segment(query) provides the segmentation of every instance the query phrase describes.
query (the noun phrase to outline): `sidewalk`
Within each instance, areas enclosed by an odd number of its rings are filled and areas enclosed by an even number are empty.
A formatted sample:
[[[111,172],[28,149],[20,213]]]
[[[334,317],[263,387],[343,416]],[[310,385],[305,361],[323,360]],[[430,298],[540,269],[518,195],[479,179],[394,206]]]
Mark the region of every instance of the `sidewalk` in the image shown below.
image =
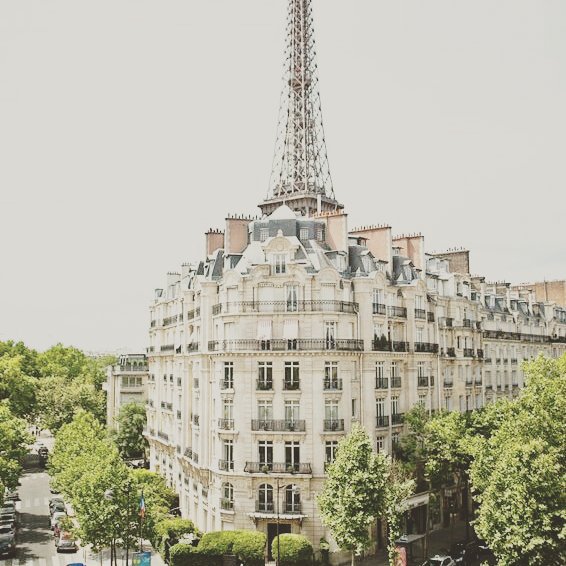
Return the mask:
[[[433,556],[438,553],[447,552],[452,544],[456,542],[464,541],[466,537],[466,531],[465,522],[456,520],[455,524],[450,527],[441,529],[434,531],[429,534],[429,545],[428,556]],[[363,557],[355,562],[359,566],[388,566],[387,550],[381,549],[375,555]],[[420,549],[417,544],[415,548],[414,562],[420,564],[420,557],[419,555]],[[470,526],[470,538],[473,532]],[[427,557],[422,557],[423,561]],[[409,563],[413,562],[409,560]]]
[[[79,550],[80,558],[84,559],[86,566],[96,566],[101,564],[105,566],[110,564],[110,553],[109,549],[105,549],[102,553],[93,553],[90,548],[88,548]],[[147,552],[151,552],[151,566],[165,566],[165,564],[158,552],[154,550],[148,542],[144,540],[143,551]],[[118,566],[126,564],[125,559],[126,554],[125,549],[119,548],[117,551]],[[130,549],[129,556],[129,565],[132,566],[132,553],[137,551],[137,549],[134,550]]]

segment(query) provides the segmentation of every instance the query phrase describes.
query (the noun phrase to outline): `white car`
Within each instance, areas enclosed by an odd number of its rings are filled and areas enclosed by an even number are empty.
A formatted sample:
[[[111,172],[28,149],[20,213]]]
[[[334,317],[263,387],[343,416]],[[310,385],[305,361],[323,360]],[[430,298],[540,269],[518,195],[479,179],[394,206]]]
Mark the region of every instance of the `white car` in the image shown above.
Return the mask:
[[[50,520],[50,526],[52,530],[54,529],[56,524],[61,520],[66,517],[68,515],[64,512],[54,512]]]

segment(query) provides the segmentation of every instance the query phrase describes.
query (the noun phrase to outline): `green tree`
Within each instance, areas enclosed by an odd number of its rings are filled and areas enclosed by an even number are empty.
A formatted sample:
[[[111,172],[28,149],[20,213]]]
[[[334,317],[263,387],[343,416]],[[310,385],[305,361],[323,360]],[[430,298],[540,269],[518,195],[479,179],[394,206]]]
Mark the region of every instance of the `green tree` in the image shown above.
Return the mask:
[[[352,565],[356,556],[370,545],[369,527],[376,517],[382,515],[385,506],[388,475],[389,477],[388,462],[383,454],[375,454],[372,450],[370,439],[364,429],[355,424],[350,434],[340,441],[334,462],[328,466],[327,477],[322,491],[317,498],[323,523],[329,527],[339,547],[351,551]]]
[[[24,374],[30,377],[39,377],[40,375],[38,364],[38,352],[29,348],[22,342],[16,342],[9,340],[4,342],[0,341],[0,358],[8,358],[17,357],[21,358],[21,369]]]
[[[0,402],[0,481],[3,486],[10,488],[16,488],[21,471],[21,460],[27,453],[27,445],[32,442],[32,438],[27,431],[27,423],[22,419],[14,416],[10,410],[8,401]]]
[[[25,364],[25,358],[21,355],[0,357],[0,400],[7,400],[10,408],[12,412],[15,416],[31,418],[35,411],[36,397],[35,393],[37,388],[38,380],[25,374],[24,370]]]
[[[143,435],[143,431],[147,421],[145,407],[139,403],[132,402],[122,406],[116,419],[118,428],[114,435],[114,439],[123,458],[136,458],[145,457],[146,450],[148,446],[147,441]]]
[[[566,355],[559,360],[552,360],[541,357],[524,365],[526,386],[517,400],[493,409],[486,415],[487,433],[476,437],[471,444],[472,462],[470,472],[472,486],[479,508],[475,525],[476,532],[488,542],[502,566],[561,564],[566,563],[566,368]]]

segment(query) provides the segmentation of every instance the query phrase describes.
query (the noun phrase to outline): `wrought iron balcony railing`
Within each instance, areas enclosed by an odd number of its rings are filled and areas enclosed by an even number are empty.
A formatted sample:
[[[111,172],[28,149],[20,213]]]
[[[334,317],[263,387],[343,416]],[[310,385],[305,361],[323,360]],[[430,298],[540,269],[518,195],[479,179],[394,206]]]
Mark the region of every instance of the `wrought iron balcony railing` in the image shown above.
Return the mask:
[[[234,469],[234,461],[232,460],[226,460],[220,459],[218,465],[219,470],[224,471],[233,471]]]
[[[423,309],[419,309],[415,308],[414,314],[415,312],[415,318],[418,319],[425,320],[426,318],[426,311]]]
[[[343,388],[343,380],[341,379],[324,379],[324,389],[325,391],[329,391],[342,390]]]
[[[380,415],[376,417],[376,428],[382,428],[389,427],[389,416],[387,415]]]
[[[396,306],[388,306],[387,308],[387,312],[390,317],[407,318],[407,311],[406,307]]]
[[[352,339],[294,339],[290,340],[282,339],[260,340],[246,340],[240,339],[236,340],[210,341],[208,345],[210,351],[320,351],[363,351],[364,347],[364,340]]]
[[[251,473],[275,473],[308,474],[312,474],[311,463],[285,463],[263,462],[246,462],[244,469],[244,472]]]
[[[414,351],[418,353],[438,353],[438,344],[422,342],[415,342],[414,345]]]
[[[429,383],[429,377],[427,376],[418,376],[417,379],[417,386],[420,387],[428,387]]]
[[[372,308],[373,314],[385,315],[386,313],[386,305],[384,304],[376,303],[372,303]]]
[[[375,389],[388,389],[389,385],[389,383],[388,378],[382,377],[384,378],[382,378],[377,377],[375,381]]]
[[[300,381],[298,380],[294,380],[284,379],[283,382],[283,389],[287,391],[292,391],[301,389],[300,388]]]
[[[402,413],[396,413],[391,415],[391,421],[392,425],[399,425],[404,423],[404,414]]]
[[[218,422],[218,429],[223,430],[233,430],[234,428],[234,419],[219,419]]]
[[[344,419],[325,419],[323,423],[323,431],[344,431]]]
[[[305,432],[306,428],[306,420],[286,420],[264,419],[253,419],[251,425],[251,430],[254,431],[279,432]]]
[[[225,314],[248,313],[266,313],[327,312],[353,314],[357,312],[359,307],[358,303],[332,300],[302,300],[300,301],[248,301],[232,302],[214,305],[212,311],[213,315]]]

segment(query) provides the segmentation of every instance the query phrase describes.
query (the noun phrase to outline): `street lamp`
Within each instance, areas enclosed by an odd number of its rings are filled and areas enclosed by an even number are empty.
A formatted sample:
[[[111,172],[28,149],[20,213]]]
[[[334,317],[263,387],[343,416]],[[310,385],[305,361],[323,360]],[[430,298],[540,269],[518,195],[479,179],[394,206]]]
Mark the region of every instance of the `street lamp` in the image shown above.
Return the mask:
[[[277,555],[276,566],[279,566],[280,562],[280,523],[279,500],[279,493],[281,489],[288,487],[287,485],[279,486],[279,479],[277,476],[276,481],[276,524],[277,546]],[[300,491],[298,487],[294,484],[291,484],[292,488],[291,491],[293,495]]]

